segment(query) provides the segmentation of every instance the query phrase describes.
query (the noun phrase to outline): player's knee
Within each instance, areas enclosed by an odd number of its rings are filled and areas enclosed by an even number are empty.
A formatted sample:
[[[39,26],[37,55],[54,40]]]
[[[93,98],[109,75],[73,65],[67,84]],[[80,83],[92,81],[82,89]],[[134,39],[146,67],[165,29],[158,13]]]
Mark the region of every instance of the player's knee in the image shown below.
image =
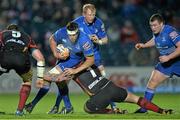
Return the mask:
[[[25,82],[21,84],[24,86],[31,86],[31,82]]]
[[[100,110],[91,100],[90,98],[85,104],[84,107],[84,111],[91,114],[96,113],[98,113],[99,110],[100,112]]]
[[[148,82],[147,87],[151,89],[155,89],[157,85],[158,84],[156,80],[152,79]]]
[[[92,113],[94,113],[94,111],[90,102],[88,102],[89,100],[84,104],[84,111],[91,114]]]

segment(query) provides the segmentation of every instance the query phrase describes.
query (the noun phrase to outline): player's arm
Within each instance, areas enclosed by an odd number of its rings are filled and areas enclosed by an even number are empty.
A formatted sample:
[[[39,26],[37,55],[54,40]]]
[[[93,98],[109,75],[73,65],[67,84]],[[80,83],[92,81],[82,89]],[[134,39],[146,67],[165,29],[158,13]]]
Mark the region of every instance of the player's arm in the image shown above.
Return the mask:
[[[33,49],[32,54],[33,58],[36,59],[37,63],[37,75],[38,79],[42,80],[44,76],[45,68],[45,60],[43,55],[39,49]]]
[[[90,56],[87,56],[85,62],[80,66],[75,69],[76,73],[74,74],[81,72],[81,71],[86,69],[94,64],[94,55]]]
[[[91,35],[90,37],[93,42],[100,45],[103,45],[108,43],[108,39],[105,29],[104,23],[99,19],[98,18],[99,22],[98,33],[96,34]]]
[[[90,56],[87,56],[85,62],[84,60],[83,64],[76,68],[65,68],[65,70],[64,74],[67,76],[73,75],[78,73],[88,68],[94,64],[94,55]]]
[[[163,62],[161,63],[166,62],[170,60],[180,56],[180,35],[175,31],[174,31],[170,33],[170,37],[172,41],[175,45],[176,47],[175,51],[168,55],[160,56],[159,58],[160,62]]]
[[[151,38],[148,42],[144,43],[137,43],[135,46],[135,47],[138,51],[140,48],[147,48],[155,46],[155,42],[153,38]]]
[[[57,42],[55,41],[54,34],[49,38],[50,47],[53,54],[56,59],[60,59],[64,60],[69,56],[63,56],[63,54],[61,54],[61,53],[57,51]]]
[[[176,45],[177,47],[174,52],[168,55],[169,59],[173,59],[179,56],[180,56],[180,40]]]
[[[52,35],[49,39],[50,47],[53,54],[55,58],[58,58],[57,54],[58,54],[56,49],[57,45],[56,41],[54,39],[54,35]]]
[[[82,47],[82,50],[85,57],[85,61],[83,63],[83,65],[82,63],[79,67],[72,69],[74,68],[66,68],[64,73],[66,74],[64,75],[73,75],[78,73],[81,72],[81,71],[86,69],[94,64],[94,58],[93,45],[90,39],[88,38],[84,38],[88,40],[86,41],[84,41],[84,42],[81,47]]]
[[[108,37],[106,36],[100,39],[97,37],[98,36],[94,34],[90,36],[91,40],[95,43],[101,45],[107,44],[108,42]]]
[[[32,57],[37,61],[37,75],[38,79],[41,79],[42,80],[44,75],[45,69],[45,60],[43,55],[39,49],[37,48],[37,44],[36,46],[34,39],[33,41],[29,36],[30,42],[28,48],[31,53]]]

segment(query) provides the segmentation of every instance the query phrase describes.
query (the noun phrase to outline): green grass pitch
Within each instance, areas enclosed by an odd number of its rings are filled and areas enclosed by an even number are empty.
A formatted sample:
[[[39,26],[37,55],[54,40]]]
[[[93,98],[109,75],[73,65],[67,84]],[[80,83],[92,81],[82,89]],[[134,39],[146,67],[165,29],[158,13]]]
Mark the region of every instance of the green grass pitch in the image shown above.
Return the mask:
[[[15,111],[17,107],[19,96],[18,94],[0,94],[0,111],[3,111],[7,113],[4,115],[0,115],[0,119],[180,119],[180,94],[156,94],[153,100],[153,102],[162,107],[163,108],[171,108],[176,111],[175,112],[174,114],[170,115],[163,115],[151,112],[147,114],[133,114],[133,113],[138,107],[138,106],[134,104],[124,103],[117,103],[118,107],[123,108],[121,109],[126,109],[130,112],[129,113],[125,115],[117,114],[119,115],[103,115],[93,114],[95,115],[85,113],[83,110],[83,106],[85,102],[88,98],[89,97],[84,94],[71,94],[70,96],[74,109],[74,114],[66,115],[54,114],[56,115],[48,115],[47,112],[54,105],[55,101],[55,94],[50,94],[46,95],[36,106],[31,114],[26,114],[25,116],[19,117],[14,115]],[[29,101],[33,99],[35,95],[36,94],[31,94],[28,100]],[[63,105],[63,103],[61,103],[61,108]]]

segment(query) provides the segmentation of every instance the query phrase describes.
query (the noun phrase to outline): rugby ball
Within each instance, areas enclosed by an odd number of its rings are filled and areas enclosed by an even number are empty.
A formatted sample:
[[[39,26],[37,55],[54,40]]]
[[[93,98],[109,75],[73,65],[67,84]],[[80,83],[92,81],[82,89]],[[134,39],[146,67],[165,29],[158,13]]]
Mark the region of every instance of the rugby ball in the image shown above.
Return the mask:
[[[62,54],[64,56],[69,56],[69,49],[63,46],[63,44],[61,44],[57,45],[57,48],[56,48],[58,52]]]

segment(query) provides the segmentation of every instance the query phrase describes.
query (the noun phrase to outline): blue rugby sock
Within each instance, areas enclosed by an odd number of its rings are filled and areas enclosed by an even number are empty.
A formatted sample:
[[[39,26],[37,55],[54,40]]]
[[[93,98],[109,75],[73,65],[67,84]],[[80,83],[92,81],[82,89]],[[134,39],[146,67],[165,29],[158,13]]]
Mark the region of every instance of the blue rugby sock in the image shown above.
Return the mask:
[[[66,95],[62,96],[64,103],[65,107],[67,108],[71,108],[72,106],[71,102],[70,101],[69,95]]]
[[[147,88],[145,92],[144,98],[148,100],[149,101],[151,101],[153,98],[155,90],[153,90],[149,88]],[[148,110],[141,108],[142,113],[143,112],[146,112]]]
[[[43,86],[45,87],[41,88],[36,96],[33,100],[32,103],[34,107],[45,95],[46,95],[49,90],[49,86]]]
[[[62,83],[58,85],[58,89],[60,94],[61,94],[61,97],[62,97],[63,101],[66,108],[71,108],[73,106],[71,105],[70,98],[69,98],[69,90],[66,82],[65,83]],[[58,102],[58,101],[57,102]],[[60,102],[59,102],[60,103]],[[58,103],[57,104],[58,104]]]
[[[62,96],[60,90],[58,90],[58,94],[56,100],[55,106],[57,106],[59,108],[60,103],[62,99]]]

